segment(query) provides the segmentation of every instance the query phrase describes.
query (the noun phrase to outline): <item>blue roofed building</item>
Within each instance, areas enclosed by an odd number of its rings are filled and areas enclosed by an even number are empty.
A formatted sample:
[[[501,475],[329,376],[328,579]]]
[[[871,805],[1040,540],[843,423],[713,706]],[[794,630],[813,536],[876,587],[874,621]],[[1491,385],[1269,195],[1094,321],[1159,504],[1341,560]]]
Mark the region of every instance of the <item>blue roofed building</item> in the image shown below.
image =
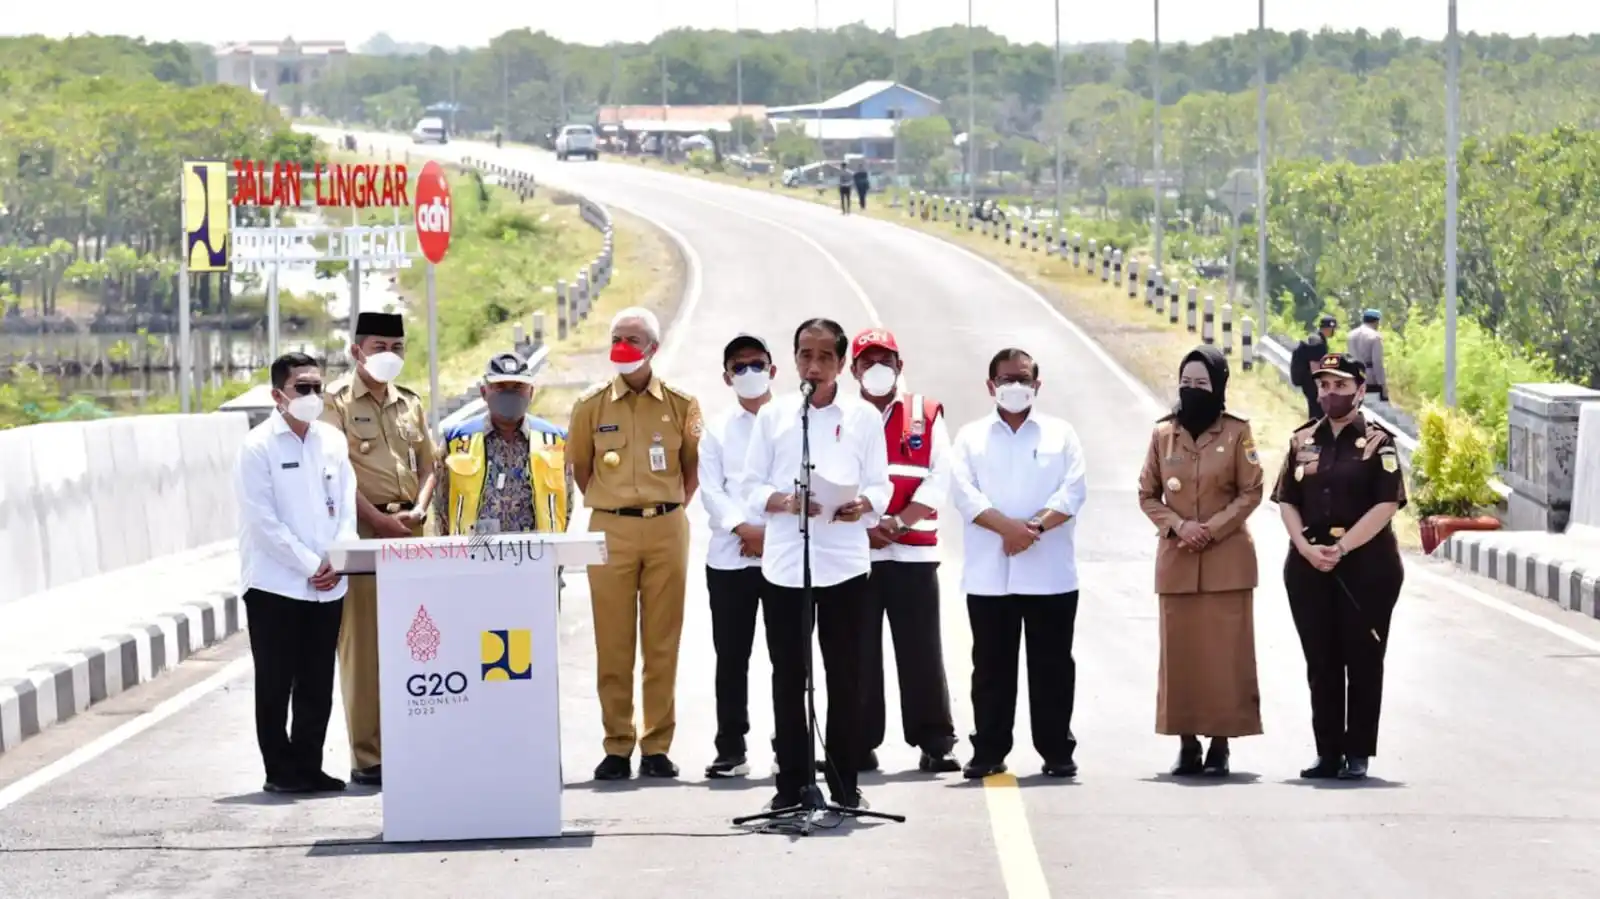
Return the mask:
[[[812,139],[820,139],[829,158],[837,159],[849,154],[861,154],[869,159],[884,160],[892,158],[895,126],[898,120],[928,117],[940,114],[941,102],[928,95],[892,81],[867,81],[820,103],[767,108],[767,121],[774,127],[796,127]]]

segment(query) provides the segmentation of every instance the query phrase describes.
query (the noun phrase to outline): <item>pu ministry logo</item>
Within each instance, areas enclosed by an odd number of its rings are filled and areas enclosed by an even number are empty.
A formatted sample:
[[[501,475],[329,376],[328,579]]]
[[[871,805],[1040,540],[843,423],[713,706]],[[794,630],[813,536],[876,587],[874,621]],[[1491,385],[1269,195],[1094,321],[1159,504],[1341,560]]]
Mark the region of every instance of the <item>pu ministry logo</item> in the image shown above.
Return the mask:
[[[420,606],[411,627],[407,634],[406,641],[414,662],[429,662],[437,657],[441,642],[441,633],[424,606]]]
[[[531,680],[531,630],[499,630],[483,631],[481,640],[482,681],[487,682]]]

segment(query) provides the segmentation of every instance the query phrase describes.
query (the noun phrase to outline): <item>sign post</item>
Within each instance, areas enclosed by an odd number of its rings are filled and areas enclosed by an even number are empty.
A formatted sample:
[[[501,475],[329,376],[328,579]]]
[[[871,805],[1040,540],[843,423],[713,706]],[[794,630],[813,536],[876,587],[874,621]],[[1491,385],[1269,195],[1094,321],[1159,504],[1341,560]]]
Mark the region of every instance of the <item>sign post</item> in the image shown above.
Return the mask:
[[[180,174],[180,216],[183,233],[178,276],[178,347],[180,412],[192,412],[191,394],[194,389],[194,363],[191,333],[190,278],[192,274],[227,273],[231,248],[229,196],[227,188],[227,166],[222,161],[183,161]]]
[[[1228,296],[1230,304],[1235,302],[1238,283],[1236,270],[1241,217],[1254,208],[1257,202],[1257,192],[1254,173],[1240,169],[1232,172],[1220,192],[1220,198],[1232,215],[1230,251],[1228,270]],[[1264,261],[1257,262],[1264,265]]]
[[[443,261],[450,245],[452,220],[450,191],[443,167],[437,161],[429,161],[423,168],[416,187],[415,223],[419,247],[427,260],[426,281],[428,316],[429,376],[429,412],[430,430],[436,430],[440,419],[437,294],[436,289],[436,266]]]

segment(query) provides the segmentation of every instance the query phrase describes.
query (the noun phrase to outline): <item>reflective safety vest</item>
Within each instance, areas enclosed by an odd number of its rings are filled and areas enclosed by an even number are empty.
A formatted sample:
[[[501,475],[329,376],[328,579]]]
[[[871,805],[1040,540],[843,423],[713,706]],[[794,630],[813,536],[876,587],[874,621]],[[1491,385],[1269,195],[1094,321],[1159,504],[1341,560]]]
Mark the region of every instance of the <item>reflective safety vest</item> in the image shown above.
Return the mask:
[[[440,522],[440,534],[471,534],[478,520],[487,468],[484,445],[485,434],[491,426],[485,414],[452,427],[445,435],[445,464],[448,471],[447,519]],[[529,470],[532,490],[536,532],[560,533],[565,531],[570,516],[573,494],[564,460],[566,432],[552,423],[530,416],[525,419],[522,431],[530,446]]]
[[[908,506],[918,488],[928,476],[931,468],[932,442],[931,427],[942,413],[942,405],[919,394],[910,396],[902,395],[890,412],[885,423],[885,437],[888,453],[888,466],[893,492],[886,515],[897,515]],[[896,539],[897,543],[912,546],[932,546],[937,544],[937,515],[936,511],[902,532]]]

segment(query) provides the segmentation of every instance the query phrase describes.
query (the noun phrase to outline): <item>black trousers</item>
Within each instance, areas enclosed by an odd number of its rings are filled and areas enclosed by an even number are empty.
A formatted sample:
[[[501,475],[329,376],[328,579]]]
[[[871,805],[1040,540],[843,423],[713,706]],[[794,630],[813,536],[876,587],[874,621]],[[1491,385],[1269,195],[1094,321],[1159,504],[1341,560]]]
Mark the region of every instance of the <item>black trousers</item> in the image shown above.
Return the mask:
[[[1404,570],[1393,532],[1388,530],[1348,556],[1330,573],[1319,572],[1292,547],[1283,572],[1292,615],[1305,656],[1317,754],[1322,757],[1355,756],[1368,757],[1376,755],[1383,686],[1384,662],[1392,616],[1403,584]],[[1340,586],[1340,580],[1351,593],[1347,596]]]
[[[858,200],[858,204],[861,209],[866,209],[867,203],[867,196],[870,185],[864,184],[856,184],[856,191]]]
[[[839,191],[841,210],[847,213],[850,211],[852,195],[852,188],[849,186],[840,186]]]
[[[852,761],[859,758],[860,678],[860,605],[868,577],[864,575],[836,585],[812,589],[816,605],[815,625],[822,656],[828,697],[824,741],[828,763],[826,776],[831,796],[836,802],[851,798],[857,789],[857,771]],[[806,608],[801,590],[767,583],[764,589],[764,623],[771,662],[778,792],[785,797],[796,798],[803,786],[812,782],[806,698],[806,666],[812,656],[810,633],[805,628]]]
[[[1318,393],[1314,382],[1308,386],[1300,388],[1306,400],[1308,420],[1314,420],[1322,417],[1323,414],[1318,399]]]
[[[255,713],[257,738],[268,780],[283,780],[320,772],[327,729],[332,708],[336,654],[344,601],[316,602],[293,599],[253,588],[244,594],[255,679]],[[292,730],[288,720],[292,709]]]
[[[1027,653],[1031,727],[1035,749],[1047,764],[1071,761],[1078,743],[1070,730],[1075,696],[1075,660],[1071,657],[1079,591],[1055,595],[967,596],[967,604],[973,640],[972,700],[976,727],[972,739],[976,763],[1002,763],[1013,748],[1013,732],[1018,685],[1019,654],[1025,632]]]
[[[885,740],[886,724],[883,626],[886,616],[893,642],[900,697],[901,722],[906,743],[938,756],[953,750],[956,739],[943,657],[937,562],[918,563],[875,561],[863,597],[861,694],[862,698],[862,755],[877,749]]]
[[[743,756],[746,752],[746,737],[749,731],[749,666],[758,614],[766,584],[759,566],[736,570],[719,570],[708,566],[706,570],[715,654],[715,684],[717,727],[715,746],[718,756]]]

